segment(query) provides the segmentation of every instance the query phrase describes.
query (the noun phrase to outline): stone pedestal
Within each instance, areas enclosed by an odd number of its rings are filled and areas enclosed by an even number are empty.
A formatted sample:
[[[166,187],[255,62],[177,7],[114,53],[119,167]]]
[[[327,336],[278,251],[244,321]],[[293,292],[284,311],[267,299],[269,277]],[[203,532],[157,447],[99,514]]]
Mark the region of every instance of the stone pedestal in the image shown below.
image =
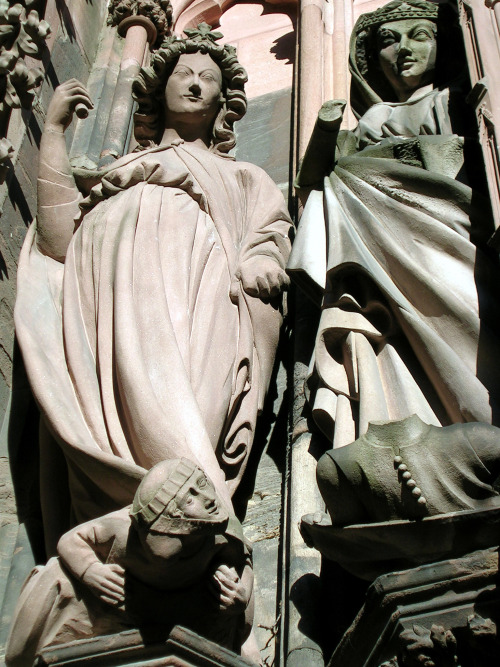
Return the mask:
[[[203,638],[187,629],[177,626],[172,631],[165,642],[147,643],[138,630],[83,640],[43,650],[35,663],[36,667],[64,667],[68,665],[72,667],[153,667],[247,667],[252,664],[231,651]]]
[[[447,560],[381,576],[375,580],[368,590],[365,604],[333,654],[327,667],[400,667],[418,664],[431,664],[441,667],[456,665],[463,667],[486,667],[497,663],[499,649],[495,625],[500,613],[500,597],[498,589],[499,554],[498,547],[474,552],[460,558]],[[418,656],[426,656],[426,661]]]

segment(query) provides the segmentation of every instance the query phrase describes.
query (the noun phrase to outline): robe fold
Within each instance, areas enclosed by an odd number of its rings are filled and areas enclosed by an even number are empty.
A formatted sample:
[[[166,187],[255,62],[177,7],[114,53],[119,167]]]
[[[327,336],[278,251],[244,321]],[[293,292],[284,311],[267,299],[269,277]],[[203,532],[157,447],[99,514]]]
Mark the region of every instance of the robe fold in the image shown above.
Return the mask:
[[[238,280],[237,270],[255,257],[265,257],[284,269],[289,251],[289,219],[281,193],[263,171],[254,165],[235,162],[186,144],[156,148],[123,157],[110,167],[81,204],[84,216],[70,244],[64,265],[40,253],[36,246],[36,228],[33,224],[24,246],[19,264],[16,328],[31,385],[49,430],[62,448],[68,469],[73,525],[128,505],[145,471],[163,459],[184,457],[199,463],[227,501],[241,479],[253,438],[257,416],[269,383],[282,317],[279,298],[268,302],[247,296]],[[59,480],[46,478],[43,492],[47,515]]]
[[[373,105],[360,120],[357,130],[341,137],[339,144],[356,148],[340,153],[334,171],[325,179],[323,191],[313,191],[304,209],[289,265],[290,274],[322,308],[309,381],[313,413],[317,423],[335,447],[348,444],[365,433],[370,422],[402,419],[416,413],[425,423],[437,425],[475,421],[500,424],[500,382],[495,360],[500,359],[499,262],[486,243],[493,230],[489,200],[467,184],[462,153],[467,141],[451,132],[450,110],[454,102],[449,90],[422,90],[405,103],[381,103]]]

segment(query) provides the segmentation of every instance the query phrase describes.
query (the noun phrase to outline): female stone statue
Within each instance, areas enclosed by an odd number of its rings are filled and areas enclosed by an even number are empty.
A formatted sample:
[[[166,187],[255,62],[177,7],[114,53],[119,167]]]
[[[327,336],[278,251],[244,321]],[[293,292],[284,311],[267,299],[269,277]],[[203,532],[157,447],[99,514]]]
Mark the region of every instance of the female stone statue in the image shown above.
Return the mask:
[[[243,87],[247,77],[232,48],[215,43],[220,36],[203,23],[185,39],[168,38],[133,85],[137,101],[136,136],[143,149],[123,157],[95,178],[82,201],[67,157],[64,135],[77,104],[92,105],[86,90],[75,79],[59,86],[49,107],[40,150],[38,218],[25,243],[19,269],[19,295],[16,310],[17,332],[33,390],[49,431],[64,453],[65,473],[47,434],[42,432],[42,500],[44,513],[56,527],[48,552],[69,523],[56,520],[69,505],[61,503],[62,478],[68,475],[72,525],[128,505],[145,471],[164,459],[187,457],[202,466],[227,505],[241,477],[253,439],[255,424],[270,378],[281,320],[280,293],[287,279],[284,270],[289,251],[288,231],[290,223],[280,192],[262,170],[250,164],[236,162],[226,154],[234,145],[233,125],[247,110]]]
[[[438,6],[429,2],[397,0],[359,18],[351,41],[350,64],[353,77],[353,105],[361,117],[355,132],[339,132],[334,170],[324,181],[324,192],[313,191],[306,205],[289,266],[291,273],[322,307],[310,385],[314,417],[335,447],[352,442],[366,432],[369,422],[399,420],[416,413],[425,423],[437,425],[474,421],[498,424],[499,377],[496,366],[500,354],[498,293],[499,277],[497,258],[486,245],[493,228],[490,206],[481,179],[481,159],[472,163],[463,158],[477,146],[468,127],[463,91],[453,82],[446,62],[457,63],[457,46],[439,51],[439,39],[448,24],[440,21]],[[331,103],[320,112],[330,116],[330,126],[338,131],[340,121],[339,106]]]

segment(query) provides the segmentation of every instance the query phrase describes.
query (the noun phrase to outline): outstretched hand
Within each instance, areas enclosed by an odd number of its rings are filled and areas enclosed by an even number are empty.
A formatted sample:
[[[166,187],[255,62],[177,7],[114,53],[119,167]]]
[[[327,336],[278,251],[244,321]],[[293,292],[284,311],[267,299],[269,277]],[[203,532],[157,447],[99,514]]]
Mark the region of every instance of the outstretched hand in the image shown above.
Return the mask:
[[[277,296],[282,290],[287,288],[290,282],[288,276],[278,263],[269,257],[265,256],[259,256],[246,260],[240,267],[236,275],[236,277],[241,283],[243,289],[249,296],[263,298],[269,298]]]
[[[55,91],[48,108],[45,123],[45,130],[50,129],[60,132],[64,132],[71,123],[76,106],[80,104],[90,109],[94,107],[88,92],[84,86],[76,79],[73,78],[58,86]]]
[[[124,602],[125,598],[125,581],[124,577],[125,571],[120,565],[114,564],[94,563],[84,573],[82,581],[91,591],[98,598],[110,605],[114,606],[118,606]]]
[[[246,590],[235,570],[225,565],[220,565],[214,573],[211,584],[211,589],[217,600],[219,605],[219,609],[227,612],[231,615],[235,615],[244,612],[248,603],[248,595]]]

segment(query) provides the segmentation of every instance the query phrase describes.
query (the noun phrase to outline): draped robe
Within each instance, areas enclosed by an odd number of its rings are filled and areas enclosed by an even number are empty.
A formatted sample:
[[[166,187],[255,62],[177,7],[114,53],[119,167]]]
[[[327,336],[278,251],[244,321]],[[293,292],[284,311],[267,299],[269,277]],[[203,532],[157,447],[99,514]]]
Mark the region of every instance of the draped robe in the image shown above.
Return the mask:
[[[24,245],[19,265],[16,329],[32,388],[49,431],[63,451],[68,473],[71,513],[70,524],[80,523],[129,504],[144,472],[163,459],[185,456],[199,463],[227,501],[241,478],[253,439],[255,424],[271,375],[282,316],[279,298],[267,301],[247,296],[237,278],[237,270],[255,257],[265,257],[284,269],[289,251],[288,233],[290,222],[280,191],[260,168],[228,159],[180,142],[125,156],[110,167],[80,206],[85,214],[70,244],[64,265],[38,252],[35,227],[31,229]],[[42,437],[42,508],[53,524],[61,510],[58,447],[51,446],[51,438]],[[56,529],[56,539],[68,525]]]
[[[497,258],[485,244],[493,230],[489,200],[466,183],[463,158],[464,139],[453,134],[449,113],[454,102],[449,90],[417,90],[407,103],[375,103],[361,118],[357,130],[339,137],[339,155],[334,171],[325,178],[323,190],[313,191],[306,204],[289,263],[289,272],[322,308],[309,381],[310,400],[316,421],[335,447],[348,444],[365,433],[370,422],[402,419],[416,413],[425,423],[438,425],[474,421],[498,424],[500,382],[496,364],[500,356],[498,293],[500,278]]]

